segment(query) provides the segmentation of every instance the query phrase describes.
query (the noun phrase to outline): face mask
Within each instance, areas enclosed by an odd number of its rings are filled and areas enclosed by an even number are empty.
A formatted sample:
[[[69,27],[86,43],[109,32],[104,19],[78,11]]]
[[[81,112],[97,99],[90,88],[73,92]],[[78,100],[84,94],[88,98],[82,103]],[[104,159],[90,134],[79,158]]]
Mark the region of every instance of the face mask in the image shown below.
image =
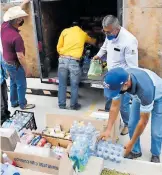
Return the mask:
[[[107,35],[107,39],[110,40],[112,40],[116,38],[116,36],[114,35]]]
[[[22,20],[19,24],[19,26],[22,26],[24,24],[24,20]]]
[[[127,92],[128,91],[128,87],[124,86],[123,85],[122,91],[121,89],[120,94],[123,94]]]
[[[123,91],[120,91],[119,94],[123,94],[127,92],[127,90]]]

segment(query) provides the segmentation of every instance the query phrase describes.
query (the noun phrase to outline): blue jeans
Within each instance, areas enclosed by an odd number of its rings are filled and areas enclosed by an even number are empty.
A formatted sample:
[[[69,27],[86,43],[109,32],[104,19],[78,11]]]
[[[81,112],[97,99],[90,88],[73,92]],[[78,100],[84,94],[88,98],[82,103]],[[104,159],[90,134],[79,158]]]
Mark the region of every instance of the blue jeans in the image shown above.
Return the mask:
[[[11,105],[14,106],[18,104],[19,104],[20,108],[22,108],[23,109],[27,103],[25,96],[26,92],[27,83],[26,82],[25,72],[22,66],[19,66],[18,68],[14,65],[10,65],[6,63],[5,62],[5,66],[10,76],[10,97]]]
[[[158,156],[161,154],[162,138],[162,98],[155,100],[153,109],[151,113],[152,117],[151,115],[151,153],[156,156]],[[129,124],[129,133],[130,139],[132,138],[133,134],[138,123],[140,119],[140,103],[135,99],[133,99],[132,104],[130,115]],[[140,143],[140,139],[139,137],[135,144],[132,150],[132,152],[136,153],[140,153],[141,151]]]
[[[81,70],[79,62],[73,59],[67,58],[59,58],[59,65],[58,70],[59,84],[58,99],[59,107],[61,108],[65,108],[66,106],[66,99],[67,81],[70,74],[71,93],[71,97],[70,106],[73,107],[78,104],[78,93],[79,85],[81,74]]]
[[[126,94],[122,94],[120,98],[121,98],[121,102],[120,111],[122,119],[126,127],[127,126],[128,126],[130,111],[130,104],[129,104],[131,97],[128,93],[124,93]],[[112,100],[113,99],[107,99],[105,107],[105,111],[109,111],[111,106]]]

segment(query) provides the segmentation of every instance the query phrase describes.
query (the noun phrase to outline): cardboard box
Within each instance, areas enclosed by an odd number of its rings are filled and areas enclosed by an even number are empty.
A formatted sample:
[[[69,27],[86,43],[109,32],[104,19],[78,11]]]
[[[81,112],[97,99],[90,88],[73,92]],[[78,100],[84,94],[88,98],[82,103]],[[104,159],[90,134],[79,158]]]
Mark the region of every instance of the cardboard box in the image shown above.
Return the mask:
[[[104,161],[103,159],[98,157],[93,157],[94,156],[90,157],[90,158],[86,167],[84,171],[84,172],[79,173],[78,175],[100,175],[103,169],[104,165]]]
[[[5,128],[0,128],[0,132],[1,146],[1,150],[8,151],[14,151],[14,150],[16,146],[17,142],[20,142],[20,139],[15,129]]]
[[[8,151],[4,151],[8,156],[10,159],[15,161],[18,167],[24,168],[25,169],[29,169],[34,171],[46,173],[51,174],[57,175],[59,170],[59,168],[60,160],[54,158],[50,158],[33,155],[13,152]]]
[[[121,118],[121,114],[119,113],[117,118],[112,129],[111,136],[111,137],[113,141],[118,141],[120,133]],[[92,112],[90,115],[91,118],[102,121],[106,121],[107,122],[109,118],[109,112],[102,112],[96,111],[98,112]]]
[[[50,174],[39,172],[38,172],[27,169],[18,168],[19,171],[21,175],[48,175]]]
[[[47,142],[51,143],[53,146],[58,146],[62,147],[67,148],[70,143],[71,145],[71,141],[66,139],[57,138],[52,136],[48,136],[40,133],[32,132],[34,135],[40,135],[47,140]]]
[[[52,153],[50,148],[38,147],[25,144],[21,143],[18,142],[17,144],[14,152],[21,153],[29,154],[33,155],[37,155],[43,157],[52,157],[53,154]]]
[[[90,122],[94,125],[97,130],[102,132],[103,131],[106,129],[107,125],[108,117],[109,117],[109,113],[104,112],[103,111],[102,116],[104,113],[104,118],[100,119],[102,118],[99,119],[99,115],[101,115],[100,113],[97,113],[98,117],[92,117],[91,115],[86,117],[84,115],[83,117],[79,116],[62,115],[56,114],[47,114],[46,119],[46,126],[50,128],[52,128],[57,124],[61,125],[61,126],[63,130],[68,132],[70,129],[73,123],[73,121],[84,121],[85,125],[86,124],[89,122]],[[113,141],[119,140],[118,139],[119,135],[120,121],[120,114],[119,114],[115,123],[112,129],[111,137]]]
[[[28,154],[27,151],[23,153],[21,151],[21,146],[24,146],[24,144],[20,144],[19,142],[15,150],[17,152],[6,151],[2,151],[5,152],[8,156],[9,158],[15,161],[18,166],[23,168],[46,173],[53,174],[57,175],[59,171],[60,162],[61,161],[56,158],[52,157],[43,157],[38,155]],[[68,149],[68,145],[72,143],[68,140],[64,140],[50,137],[42,136],[46,138],[48,142],[49,142],[54,146],[61,146]],[[36,147],[34,148],[38,149],[40,148]],[[41,147],[40,149],[42,149]],[[65,153],[66,155],[66,152]]]
[[[100,175],[103,169],[104,165],[104,160],[102,158],[96,157],[91,156],[93,157],[90,157],[90,158],[87,165],[86,166],[84,171],[82,172],[77,172],[79,173],[74,172],[73,168],[72,167],[71,161],[68,158],[66,154],[60,162],[60,166],[59,175]]]

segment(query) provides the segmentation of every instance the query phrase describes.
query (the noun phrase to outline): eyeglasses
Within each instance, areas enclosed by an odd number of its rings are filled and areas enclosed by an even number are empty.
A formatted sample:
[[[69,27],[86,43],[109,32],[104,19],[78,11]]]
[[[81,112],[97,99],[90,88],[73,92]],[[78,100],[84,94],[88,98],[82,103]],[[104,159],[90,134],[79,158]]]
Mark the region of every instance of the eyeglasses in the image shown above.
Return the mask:
[[[106,31],[105,32],[103,28],[102,31],[102,32],[107,35],[112,35],[114,31],[114,29],[112,32]]]

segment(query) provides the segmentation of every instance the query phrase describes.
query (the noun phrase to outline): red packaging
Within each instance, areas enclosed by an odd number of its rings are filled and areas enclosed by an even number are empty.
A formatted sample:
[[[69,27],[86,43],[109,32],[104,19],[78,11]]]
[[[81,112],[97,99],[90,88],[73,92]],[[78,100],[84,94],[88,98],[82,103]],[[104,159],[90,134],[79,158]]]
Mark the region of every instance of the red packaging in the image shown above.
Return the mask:
[[[45,138],[41,138],[41,139],[38,143],[37,145],[38,147],[42,147],[46,144],[47,140]]]

